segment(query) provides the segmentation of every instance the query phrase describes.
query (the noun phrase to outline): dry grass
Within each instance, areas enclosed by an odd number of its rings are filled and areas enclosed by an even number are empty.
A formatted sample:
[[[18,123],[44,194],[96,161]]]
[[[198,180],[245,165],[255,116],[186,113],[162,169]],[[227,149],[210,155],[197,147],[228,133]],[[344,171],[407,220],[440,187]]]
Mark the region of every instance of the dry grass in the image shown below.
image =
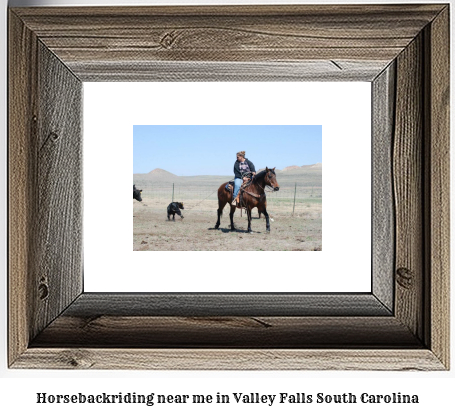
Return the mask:
[[[252,227],[253,233],[247,233],[247,220],[246,215],[240,216],[240,210],[235,211],[234,221],[237,231],[230,231],[229,208],[225,208],[221,221],[220,230],[213,229],[217,219],[216,204],[211,211],[206,204],[204,210],[187,208],[192,204],[185,204],[184,217],[183,221],[177,215],[175,221],[167,221],[166,204],[157,207],[158,202],[145,199],[143,203],[133,201],[134,222],[133,245],[133,250],[162,251],[233,251],[240,250],[259,251],[313,251],[322,249],[322,220],[320,212],[320,208],[308,211],[294,217],[286,213],[272,213],[271,233],[266,233],[266,223],[264,218],[259,219],[257,211],[253,214]]]

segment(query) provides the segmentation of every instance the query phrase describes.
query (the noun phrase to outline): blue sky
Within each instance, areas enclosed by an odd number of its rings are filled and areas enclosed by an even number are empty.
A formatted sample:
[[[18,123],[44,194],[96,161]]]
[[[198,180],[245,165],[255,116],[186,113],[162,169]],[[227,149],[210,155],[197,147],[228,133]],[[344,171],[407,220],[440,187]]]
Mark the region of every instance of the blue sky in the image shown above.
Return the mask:
[[[180,176],[205,175],[233,175],[233,168],[237,151],[245,151],[247,156],[254,164],[257,169],[266,167],[280,169],[293,165],[307,165],[322,162],[322,126],[318,125],[303,126],[287,125],[248,125],[228,126],[194,125],[184,126],[134,125],[133,130],[133,173],[147,173],[156,168],[160,168]]]

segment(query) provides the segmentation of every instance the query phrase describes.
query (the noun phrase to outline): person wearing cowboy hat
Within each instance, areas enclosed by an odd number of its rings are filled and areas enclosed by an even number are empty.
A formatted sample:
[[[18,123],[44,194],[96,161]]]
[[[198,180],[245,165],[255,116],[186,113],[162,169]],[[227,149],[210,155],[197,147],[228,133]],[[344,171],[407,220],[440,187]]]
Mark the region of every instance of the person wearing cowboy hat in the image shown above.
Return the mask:
[[[248,173],[252,173],[254,177],[256,173],[255,167],[253,163],[245,157],[245,151],[241,151],[236,154],[237,158],[234,165],[234,175],[235,173],[233,198],[231,204],[236,206],[236,198],[239,192],[241,186],[243,182],[243,177]]]

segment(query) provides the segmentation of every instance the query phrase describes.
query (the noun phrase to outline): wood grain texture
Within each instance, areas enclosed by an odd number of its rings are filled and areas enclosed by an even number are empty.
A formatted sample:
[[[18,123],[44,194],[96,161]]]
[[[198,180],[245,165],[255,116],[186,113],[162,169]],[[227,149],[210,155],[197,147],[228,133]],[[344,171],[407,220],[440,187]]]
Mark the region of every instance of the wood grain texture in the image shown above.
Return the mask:
[[[9,365],[14,368],[143,369],[302,369],[443,370],[449,367],[449,271],[448,254],[449,184],[448,5],[336,6],[58,8],[14,9],[10,14],[9,154],[10,306]],[[255,81],[328,80],[373,81],[374,190],[385,195],[374,200],[373,211],[384,216],[372,224],[374,237],[373,292],[365,294],[303,295],[264,297],[226,296],[224,303],[215,296],[107,295],[81,294],[81,174],[80,85],[81,80],[135,81]],[[388,271],[393,262],[393,287]],[[389,251],[392,238],[395,252]]]
[[[395,218],[393,192],[392,159],[392,145],[394,137],[395,91],[395,79],[396,73],[395,64],[393,61],[383,72],[378,75],[372,84],[372,292],[389,310],[393,310],[394,302],[394,291],[393,287],[394,281],[395,251]]]
[[[33,268],[33,259],[32,255],[33,245],[32,229],[34,219],[33,214],[34,188],[33,184],[36,176],[36,165],[29,160],[36,160],[35,147],[34,142],[36,133],[37,93],[36,35],[25,27],[22,21],[10,12],[9,19],[9,37],[15,39],[16,44],[9,43],[9,80],[8,97],[10,103],[8,133],[8,184],[9,192],[8,211],[9,247],[8,260],[9,278],[8,282],[9,330],[8,359],[10,363],[26,350],[30,337],[30,329],[34,316],[33,302],[36,297],[36,289],[30,281],[29,276]]]
[[[450,312],[450,150],[450,98],[449,79],[450,75],[449,32],[449,10],[447,6],[431,24],[431,29],[427,52],[430,56],[427,75],[427,85],[429,89],[429,99],[427,111],[427,132],[424,146],[425,150],[430,152],[430,157],[426,158],[426,168],[430,179],[429,186],[426,190],[428,251],[426,256],[430,279],[426,282],[429,289],[426,308],[429,312],[430,341],[431,347],[435,354],[448,368],[450,364],[450,322],[449,318]]]
[[[159,62],[127,61],[75,62],[70,66],[83,82],[112,82],[128,80],[134,82],[300,82],[343,81],[370,82],[381,72],[388,63],[388,61],[377,60],[360,62],[347,60],[310,60],[291,62],[202,62]]]
[[[260,350],[220,349],[204,350],[197,353],[190,349],[145,349],[61,348],[29,348],[14,364],[13,368],[24,369],[34,368],[96,370],[100,369],[121,370],[292,370],[367,370],[382,371],[386,370],[403,371],[427,371],[444,370],[444,367],[430,350],[354,350],[332,349],[288,350],[266,349]]]
[[[82,222],[81,199],[82,184],[81,171],[82,152],[81,131],[81,84],[55,56],[11,13],[10,18],[10,37],[16,40],[10,43],[10,100],[13,104],[10,109],[9,138],[9,211],[10,249],[9,253],[10,323],[9,362],[14,361],[32,339],[67,307],[82,292]]]
[[[141,293],[137,294],[119,293],[84,293],[75,300],[62,315],[68,316],[90,318],[100,315],[119,316],[161,316],[166,317],[173,316],[216,317],[229,315],[245,317],[253,315],[270,316],[389,316],[393,314],[372,294],[286,294],[247,294],[175,293],[171,294],[159,293],[153,294]]]
[[[66,308],[82,291],[82,141],[82,84],[62,63],[58,58],[39,42],[38,47],[39,77],[39,108],[37,146],[36,208],[35,212],[36,236],[34,247],[34,273],[32,277],[37,287],[38,300],[35,305],[32,338],[42,330]]]
[[[300,62],[306,60],[318,60],[321,68],[330,67],[331,61],[359,61],[374,60],[384,67],[433,19],[441,8],[437,5],[405,6],[355,6],[349,5],[333,7],[327,6],[298,5],[294,6],[192,7],[136,7],[90,8],[90,16],[76,8],[66,8],[14,9],[30,28],[37,33],[43,43],[64,61],[83,80],[91,79],[82,77],[88,72],[84,64],[93,66],[93,62],[186,62]]]
[[[106,314],[83,317],[75,317],[63,315],[45,329],[33,341],[29,347],[102,347],[143,348],[147,349],[160,348],[194,348],[194,355],[207,348],[231,348],[241,349],[286,348],[290,349],[321,348],[348,348],[352,349],[373,348],[422,348],[421,344],[411,332],[393,317],[276,317],[260,316],[238,317],[227,316],[215,317],[195,317],[190,315],[186,317],[121,316],[111,316]]]
[[[423,82],[422,65],[423,37],[421,33],[400,55],[397,59],[397,76],[395,130],[393,149],[393,166],[396,231],[395,284],[395,315],[419,338],[423,338],[423,285],[424,281],[423,258],[423,215],[422,211],[423,201],[422,165],[423,155],[422,149],[423,133]]]

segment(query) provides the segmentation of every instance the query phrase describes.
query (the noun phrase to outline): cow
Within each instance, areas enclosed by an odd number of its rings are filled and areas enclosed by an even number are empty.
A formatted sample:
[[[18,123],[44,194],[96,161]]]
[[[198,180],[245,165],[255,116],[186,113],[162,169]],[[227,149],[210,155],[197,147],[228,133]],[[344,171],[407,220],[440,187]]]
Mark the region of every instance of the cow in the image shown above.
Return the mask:
[[[183,220],[184,217],[181,213],[180,209],[184,209],[183,203],[177,202],[173,202],[169,204],[167,208],[167,216],[169,221],[170,219],[170,215],[173,215],[173,219],[175,222],[175,214],[179,215]]]
[[[141,194],[142,190],[136,189],[135,185],[133,183],[133,199],[135,199],[140,202],[142,201]]]

